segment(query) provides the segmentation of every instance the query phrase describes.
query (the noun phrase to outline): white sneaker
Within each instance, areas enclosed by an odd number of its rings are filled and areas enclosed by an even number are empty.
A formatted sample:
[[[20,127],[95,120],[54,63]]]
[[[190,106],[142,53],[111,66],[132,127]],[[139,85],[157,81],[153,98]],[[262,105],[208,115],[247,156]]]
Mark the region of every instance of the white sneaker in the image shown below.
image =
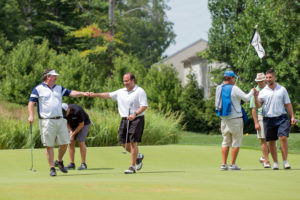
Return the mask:
[[[224,171],[228,170],[228,165],[226,164],[222,164],[221,166],[221,170]]]
[[[136,160],[136,168],[137,170],[141,170],[142,166],[143,166],[143,162],[142,162],[144,158],[144,155],[139,153],[139,155],[137,156],[139,156]]]
[[[284,161],[284,169],[291,169],[291,167],[287,161]]]
[[[259,161],[262,165],[264,162],[264,157],[260,157]]]
[[[263,163],[263,167],[266,168],[271,168],[270,163]]]
[[[279,166],[278,162],[274,162],[273,165],[273,170],[279,170]]]
[[[132,166],[130,167],[126,170],[123,172],[126,174],[132,174],[136,173],[136,171],[135,167]]]
[[[241,170],[241,168],[240,168],[235,164],[231,165],[230,164],[229,170]]]

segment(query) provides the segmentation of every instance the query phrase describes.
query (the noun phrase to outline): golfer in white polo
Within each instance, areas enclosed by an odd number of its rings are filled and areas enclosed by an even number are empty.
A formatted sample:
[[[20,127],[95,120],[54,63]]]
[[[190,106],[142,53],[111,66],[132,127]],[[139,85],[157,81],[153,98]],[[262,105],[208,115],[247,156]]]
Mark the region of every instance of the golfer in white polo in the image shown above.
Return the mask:
[[[50,169],[50,176],[56,176],[56,171],[54,167],[54,153],[53,149],[56,143],[57,143],[59,147],[57,165],[64,174],[68,172],[63,163],[63,157],[67,149],[67,147],[70,142],[70,137],[67,129],[66,122],[63,118],[61,106],[62,104],[62,97],[65,96],[77,97],[84,96],[88,96],[88,92],[81,92],[73,90],[69,90],[55,84],[58,75],[54,69],[48,69],[44,71],[42,78],[43,82],[38,85],[32,90],[29,101],[28,106],[29,115],[28,120],[31,125],[34,121],[34,107],[37,102],[37,110],[38,112],[41,140],[43,144],[46,148],[46,155]]]
[[[126,87],[110,93],[91,93],[90,97],[111,98],[118,101],[118,110],[120,115],[122,119],[119,128],[119,141],[126,150],[131,153],[131,166],[123,173],[127,174],[131,174],[136,173],[136,170],[140,170],[142,167],[142,162],[144,155],[140,154],[138,148],[138,144],[141,140],[144,128],[144,111],[148,108],[147,97],[145,91],[140,87],[135,84],[135,76],[131,73],[126,73],[123,77],[123,84]]]

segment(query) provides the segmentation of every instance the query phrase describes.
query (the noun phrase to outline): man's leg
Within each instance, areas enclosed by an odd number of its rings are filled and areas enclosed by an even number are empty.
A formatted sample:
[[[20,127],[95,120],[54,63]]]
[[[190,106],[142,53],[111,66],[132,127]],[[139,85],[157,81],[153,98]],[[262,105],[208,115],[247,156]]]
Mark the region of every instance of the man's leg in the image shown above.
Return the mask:
[[[136,161],[138,153],[138,143],[136,142],[130,142],[132,143],[128,143],[130,144],[131,152],[131,166],[135,166],[136,165]]]
[[[58,161],[62,161],[64,155],[67,149],[68,145],[69,144],[65,144],[63,145],[59,145],[58,154]]]
[[[131,153],[131,147],[129,143],[125,144],[122,144],[123,148],[126,148],[126,151],[130,153]]]
[[[79,142],[79,144],[81,156],[82,163],[86,163],[86,146],[85,142]]]
[[[227,164],[227,160],[229,151],[229,147],[222,147],[222,164]]]
[[[260,139],[261,142],[260,145],[264,159],[264,163],[269,164],[270,162],[268,156],[269,151],[268,146],[265,140],[266,139]]]
[[[50,165],[50,168],[54,167],[54,152],[53,147],[46,147],[46,157],[48,161],[49,167]]]
[[[287,138],[286,136],[282,136],[278,138],[280,139],[280,144],[282,155],[283,161],[286,161],[288,156],[288,143]]]
[[[271,155],[272,155],[273,161],[277,163],[278,162],[277,153],[276,140],[271,140],[273,141],[269,141],[269,147]]]
[[[74,140],[73,139],[69,145],[69,151],[70,163],[74,163],[75,151],[75,145],[76,141]]]
[[[233,165],[237,162],[236,161],[239,151],[240,148],[238,147],[232,147],[231,153],[232,157],[232,160],[231,164]]]

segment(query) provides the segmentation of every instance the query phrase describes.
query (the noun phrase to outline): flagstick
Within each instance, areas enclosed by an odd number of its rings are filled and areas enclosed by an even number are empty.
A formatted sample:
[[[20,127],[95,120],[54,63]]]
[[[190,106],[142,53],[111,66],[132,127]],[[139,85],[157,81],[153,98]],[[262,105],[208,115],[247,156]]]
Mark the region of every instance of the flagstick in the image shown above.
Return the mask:
[[[254,31],[249,44],[248,43],[248,47],[246,51],[242,60],[241,70],[243,68],[244,62],[249,50],[251,43],[251,42],[253,38],[255,33],[258,26],[256,23],[254,30]]]

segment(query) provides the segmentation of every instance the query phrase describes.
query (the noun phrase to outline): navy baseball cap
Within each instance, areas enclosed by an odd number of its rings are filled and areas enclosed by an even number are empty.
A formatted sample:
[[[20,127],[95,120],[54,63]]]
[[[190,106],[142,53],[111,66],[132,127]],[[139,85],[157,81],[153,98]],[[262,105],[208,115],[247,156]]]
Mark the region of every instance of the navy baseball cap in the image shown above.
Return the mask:
[[[237,77],[233,71],[225,71],[223,78],[224,77],[231,76],[237,78],[238,78],[238,75]]]

